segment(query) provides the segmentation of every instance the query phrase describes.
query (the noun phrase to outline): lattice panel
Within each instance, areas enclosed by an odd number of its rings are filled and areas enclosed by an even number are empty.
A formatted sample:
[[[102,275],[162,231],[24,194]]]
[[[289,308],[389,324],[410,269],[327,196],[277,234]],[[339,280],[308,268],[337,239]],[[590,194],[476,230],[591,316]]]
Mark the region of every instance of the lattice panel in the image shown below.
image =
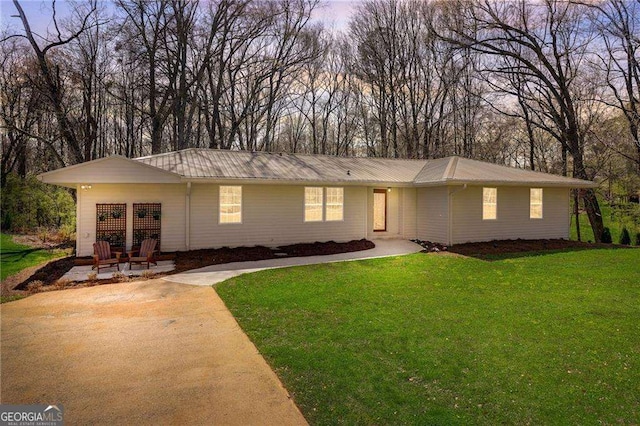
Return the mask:
[[[108,204],[96,204],[96,241],[108,241],[113,251],[119,251],[124,252],[126,244],[126,204],[114,203]]]
[[[139,247],[144,239],[151,238],[157,240],[157,250],[160,250],[161,244],[161,203],[133,203],[133,247]]]

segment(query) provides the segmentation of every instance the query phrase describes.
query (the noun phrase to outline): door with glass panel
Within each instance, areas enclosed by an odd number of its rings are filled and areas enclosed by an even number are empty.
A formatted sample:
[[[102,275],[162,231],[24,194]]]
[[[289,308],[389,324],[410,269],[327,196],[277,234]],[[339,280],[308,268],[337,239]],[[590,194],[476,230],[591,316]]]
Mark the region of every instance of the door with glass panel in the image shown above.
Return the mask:
[[[373,210],[373,231],[381,232],[386,231],[387,225],[387,190],[383,189],[374,189]]]

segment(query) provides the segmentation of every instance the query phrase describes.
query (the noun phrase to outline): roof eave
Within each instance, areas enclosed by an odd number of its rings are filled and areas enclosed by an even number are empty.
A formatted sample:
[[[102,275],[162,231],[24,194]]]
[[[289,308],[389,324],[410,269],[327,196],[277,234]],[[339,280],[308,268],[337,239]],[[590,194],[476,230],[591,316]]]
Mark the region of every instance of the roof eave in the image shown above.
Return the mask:
[[[280,185],[329,185],[352,186],[373,186],[396,187],[413,187],[413,182],[383,181],[356,181],[334,180],[309,180],[285,179],[263,178],[239,178],[217,177],[183,177],[183,182],[200,183],[235,184]]]
[[[586,188],[594,188],[598,186],[598,183],[582,180],[568,181],[559,181],[555,182],[551,181],[508,181],[486,180],[471,180],[449,179],[439,181],[414,183],[414,186],[419,187],[441,186],[454,185],[462,185],[485,186],[489,185],[498,186],[511,186],[544,187],[571,188],[577,188],[581,189]]]

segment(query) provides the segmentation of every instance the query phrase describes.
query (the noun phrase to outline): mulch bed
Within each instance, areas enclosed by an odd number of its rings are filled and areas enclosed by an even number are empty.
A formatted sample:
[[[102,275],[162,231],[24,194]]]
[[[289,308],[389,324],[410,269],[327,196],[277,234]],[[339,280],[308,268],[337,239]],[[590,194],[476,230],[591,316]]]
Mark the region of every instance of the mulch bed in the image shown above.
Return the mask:
[[[519,239],[515,240],[505,240],[477,243],[456,244],[458,245],[448,247],[449,252],[455,253],[467,256],[483,258],[499,255],[546,251],[547,250],[579,250],[599,248],[628,248],[628,246],[609,244],[581,242],[561,239],[552,239],[522,240]]]
[[[294,257],[302,257],[320,255],[326,255],[360,251],[374,248],[375,244],[363,238],[344,243],[337,243],[333,241],[289,245],[276,248],[270,248],[261,246],[228,248],[194,250],[187,252],[176,252],[175,257],[176,268],[174,273],[200,268],[205,266],[235,262],[264,260],[268,259]]]
[[[172,272],[153,275],[156,277],[178,273],[211,265],[235,262],[264,260],[277,258],[298,257],[335,254],[365,250],[374,248],[375,244],[370,241],[363,239],[342,243],[337,243],[333,241],[291,245],[271,248],[261,246],[194,250],[186,252],[166,253],[159,256],[159,260],[175,260],[175,268]],[[126,278],[112,278],[94,281],[90,283],[67,283],[62,286],[53,287],[60,278],[75,265],[92,265],[91,257],[68,257],[52,261],[41,267],[34,267],[8,278],[3,283],[3,295],[12,294],[22,294],[26,291],[29,284],[35,281],[42,281],[43,290],[51,290],[55,288],[84,287],[88,285],[97,285],[121,282]],[[145,279],[141,277],[135,277],[136,280]]]

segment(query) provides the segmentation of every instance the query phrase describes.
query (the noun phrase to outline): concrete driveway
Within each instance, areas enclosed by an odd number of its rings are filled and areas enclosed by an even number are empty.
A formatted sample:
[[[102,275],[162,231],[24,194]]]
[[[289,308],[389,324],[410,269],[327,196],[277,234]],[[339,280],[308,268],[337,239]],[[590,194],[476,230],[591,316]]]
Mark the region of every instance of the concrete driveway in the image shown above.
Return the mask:
[[[1,402],[11,404],[39,403],[64,405],[66,424],[204,424],[245,425],[249,424],[300,425],[306,422],[275,375],[241,329],[212,288],[180,285],[162,280],[152,280],[38,294],[22,300],[1,305]]]

